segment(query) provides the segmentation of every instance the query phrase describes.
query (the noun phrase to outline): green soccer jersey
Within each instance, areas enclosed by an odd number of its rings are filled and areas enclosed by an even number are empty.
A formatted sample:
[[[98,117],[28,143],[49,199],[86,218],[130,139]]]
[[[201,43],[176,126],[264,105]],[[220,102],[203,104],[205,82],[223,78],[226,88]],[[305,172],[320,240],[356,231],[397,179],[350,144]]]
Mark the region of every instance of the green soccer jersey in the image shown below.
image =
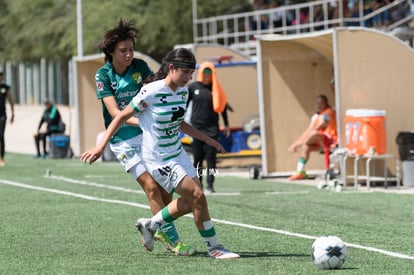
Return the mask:
[[[111,63],[107,63],[98,69],[95,77],[96,83],[96,95],[99,100],[109,96],[114,96],[120,110],[122,110],[127,106],[134,96],[138,93],[142,86],[142,81],[148,76],[153,73],[146,62],[142,60],[134,58],[130,66],[129,66],[124,74],[120,75],[116,72]],[[142,134],[142,130],[138,127],[131,126],[124,124],[112,138],[109,143],[115,143],[126,140],[138,135]],[[113,119],[102,101],[102,106],[105,128],[107,128]]]

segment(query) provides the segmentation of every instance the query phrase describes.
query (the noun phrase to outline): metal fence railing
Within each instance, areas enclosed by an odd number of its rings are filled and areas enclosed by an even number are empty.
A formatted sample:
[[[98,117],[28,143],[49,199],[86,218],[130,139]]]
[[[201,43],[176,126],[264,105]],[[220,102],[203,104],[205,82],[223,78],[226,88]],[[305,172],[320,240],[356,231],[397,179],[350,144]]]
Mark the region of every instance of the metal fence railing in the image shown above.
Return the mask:
[[[412,1],[408,0],[403,0],[393,1],[386,5],[380,7],[363,5],[365,1],[355,1],[356,3],[350,10],[350,6],[344,6],[342,0],[319,0],[293,5],[288,5],[242,13],[222,15],[205,18],[197,18],[197,10],[193,6],[193,42],[196,44],[202,43],[213,44],[219,44],[227,46],[245,44],[254,39],[254,35],[273,34],[287,35],[310,32],[338,27],[355,26],[373,27],[386,31],[391,31],[398,27],[406,25],[414,18],[411,12],[412,8]]]

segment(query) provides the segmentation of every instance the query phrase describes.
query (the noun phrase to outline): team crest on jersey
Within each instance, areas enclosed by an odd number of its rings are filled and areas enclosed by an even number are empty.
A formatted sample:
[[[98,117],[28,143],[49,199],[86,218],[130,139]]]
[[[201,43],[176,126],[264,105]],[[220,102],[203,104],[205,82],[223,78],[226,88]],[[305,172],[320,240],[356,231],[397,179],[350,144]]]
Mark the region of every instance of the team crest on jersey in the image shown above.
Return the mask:
[[[139,103],[139,109],[144,109],[148,107],[148,103],[143,100],[142,99]]]
[[[194,92],[195,95],[199,95],[200,91],[199,89],[196,89]]]
[[[187,94],[183,94],[182,96],[182,100],[185,102],[187,102],[188,96]]]
[[[103,91],[103,87],[104,88],[103,82],[100,81],[96,83],[98,91]]]
[[[132,76],[132,77],[135,82],[136,83],[138,84],[142,82],[142,78],[141,73],[137,72],[138,73],[134,73]]]
[[[115,81],[111,83],[111,88],[114,90],[116,90],[117,86],[117,82]]]

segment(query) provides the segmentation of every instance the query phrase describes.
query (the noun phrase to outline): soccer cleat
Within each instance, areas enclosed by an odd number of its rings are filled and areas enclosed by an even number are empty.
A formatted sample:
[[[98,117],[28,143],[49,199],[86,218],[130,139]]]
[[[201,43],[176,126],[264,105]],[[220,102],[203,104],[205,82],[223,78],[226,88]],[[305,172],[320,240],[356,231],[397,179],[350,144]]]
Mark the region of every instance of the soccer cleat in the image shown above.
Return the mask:
[[[172,251],[173,251],[173,244],[166,234],[161,230],[157,230],[154,235],[154,239],[157,241],[161,242],[166,248],[167,250]]]
[[[204,193],[206,194],[210,194],[215,193],[215,192],[214,188],[211,187],[207,187]]]
[[[155,233],[154,238],[156,241],[160,241],[166,248],[168,250],[173,252],[178,256],[192,256],[196,254],[197,253],[196,249],[180,241],[176,244],[173,244],[166,234],[160,230],[157,230]]]
[[[300,171],[302,172],[298,172],[298,173],[293,175],[288,178],[290,180],[302,180],[307,178],[307,176],[305,172],[306,171]]]
[[[230,251],[226,249],[221,245],[208,249],[208,256],[217,259],[231,259],[240,258],[240,255],[237,254]]]
[[[196,254],[197,252],[198,251],[194,248],[180,241],[173,247],[172,251],[178,256],[192,256]]]
[[[156,233],[149,228],[150,219],[142,218],[141,218],[137,220],[136,228],[140,231],[142,236],[141,241],[143,245],[148,251],[152,251],[154,247],[154,234]]]

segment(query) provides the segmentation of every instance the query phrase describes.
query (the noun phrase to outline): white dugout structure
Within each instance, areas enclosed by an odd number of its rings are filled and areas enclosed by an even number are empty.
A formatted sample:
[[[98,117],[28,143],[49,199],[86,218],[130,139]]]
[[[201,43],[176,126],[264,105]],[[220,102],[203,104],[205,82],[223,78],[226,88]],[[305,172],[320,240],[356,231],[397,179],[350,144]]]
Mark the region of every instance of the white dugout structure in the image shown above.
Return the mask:
[[[287,36],[267,35],[257,37],[259,104],[261,121],[262,151],[262,173],[264,177],[278,176],[291,173],[296,167],[298,154],[290,154],[287,148],[303,131],[308,125],[314,110],[315,97],[320,94],[327,95],[332,106],[336,108],[338,129],[341,147],[345,147],[344,118],[346,109],[377,109],[386,111],[386,129],[387,153],[398,155],[398,148],[395,141],[398,132],[414,129],[413,111],[414,101],[413,85],[414,51],[400,40],[386,33],[367,28],[338,28],[332,30],[309,34]],[[322,154],[313,153],[307,165],[308,170],[325,170]],[[333,76],[335,81],[335,93],[330,90],[330,81]],[[388,169],[395,173],[395,166],[390,165]]]

